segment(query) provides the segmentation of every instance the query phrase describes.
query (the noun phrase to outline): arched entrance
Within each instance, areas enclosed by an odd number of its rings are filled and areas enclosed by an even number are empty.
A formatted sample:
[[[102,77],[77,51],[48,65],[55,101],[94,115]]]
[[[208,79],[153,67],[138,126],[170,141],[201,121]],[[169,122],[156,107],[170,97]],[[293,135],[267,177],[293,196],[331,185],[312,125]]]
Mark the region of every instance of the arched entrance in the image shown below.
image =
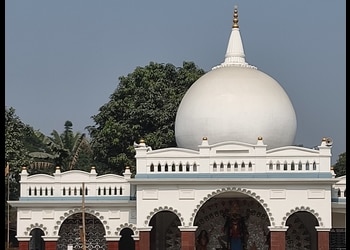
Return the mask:
[[[133,237],[132,239],[133,231],[129,228],[124,228],[120,233],[121,237],[119,243],[119,250],[135,250],[135,243]]]
[[[240,242],[243,245],[244,249],[250,249],[269,250],[269,228],[270,222],[265,210],[259,202],[249,196],[236,192],[225,192],[212,197],[203,204],[197,213],[194,221],[194,225],[198,226],[196,233],[196,241],[202,230],[206,230],[209,235],[209,241],[206,249],[224,250],[229,249],[229,245],[234,243],[229,241],[229,228],[224,226],[229,222],[232,222],[234,217],[231,215],[234,207],[236,207],[235,218],[240,218],[235,221],[240,221],[241,225]],[[234,230],[230,230],[232,235]]]
[[[317,250],[317,232],[315,228],[318,224],[318,222],[314,215],[308,212],[304,211],[298,211],[289,217],[286,222],[288,229],[286,233],[286,250],[299,250],[303,249]]]
[[[152,228],[150,235],[150,250],[181,250],[181,236],[180,231],[177,227],[181,225],[181,223],[177,215],[170,211],[160,211],[153,216],[149,224]]]
[[[45,248],[45,244],[43,239],[42,236],[44,236],[44,232],[40,229],[38,228],[34,228],[30,233],[31,237],[32,236],[29,243],[29,250],[44,250]]]
[[[66,218],[62,224],[59,231],[59,235],[60,237],[57,243],[57,250],[67,250],[67,248],[70,244],[74,249],[82,249],[82,241],[80,237],[82,222],[82,213],[76,213]],[[85,221],[86,243],[86,248],[89,250],[107,250],[106,241],[104,237],[105,231],[104,227],[100,220],[94,216],[88,213],[85,213]]]

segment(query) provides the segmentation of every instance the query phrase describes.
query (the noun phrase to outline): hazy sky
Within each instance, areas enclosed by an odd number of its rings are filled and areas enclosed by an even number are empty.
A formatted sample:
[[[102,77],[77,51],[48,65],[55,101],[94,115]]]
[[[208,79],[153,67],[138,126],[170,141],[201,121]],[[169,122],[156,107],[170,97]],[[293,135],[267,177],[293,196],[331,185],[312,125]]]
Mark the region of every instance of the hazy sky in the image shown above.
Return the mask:
[[[16,113],[23,122],[48,135],[54,130],[62,133],[66,119],[72,121],[74,132],[87,132],[84,127],[95,124],[90,116],[98,114],[100,107],[109,101],[109,97],[116,89],[120,77],[132,73],[137,66],[146,66],[152,61],[159,63],[170,63],[180,67],[183,61],[193,61],[198,67],[208,71],[213,67],[223,62],[231,29],[234,5],[238,5],[239,17],[239,24],[247,62],[276,79],[286,91],[292,102],[297,115],[298,127],[295,143],[310,147],[319,146],[323,136],[333,138],[332,163],[338,159],[338,155],[346,151],[345,135],[345,103],[346,99],[345,62],[345,0],[296,0],[290,1],[262,0],[178,0],[174,1],[160,0],[61,0],[57,1],[39,0],[5,0],[5,105],[15,108]]]

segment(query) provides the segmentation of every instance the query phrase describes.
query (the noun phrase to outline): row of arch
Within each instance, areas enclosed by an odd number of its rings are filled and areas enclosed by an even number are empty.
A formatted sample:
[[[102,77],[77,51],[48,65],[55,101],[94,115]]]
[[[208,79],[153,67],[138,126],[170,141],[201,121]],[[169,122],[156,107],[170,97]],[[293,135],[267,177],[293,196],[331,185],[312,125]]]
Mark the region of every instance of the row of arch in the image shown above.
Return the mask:
[[[54,195],[54,191],[53,187],[49,188],[45,187],[46,188],[38,187],[29,187],[28,191],[28,195],[31,196],[52,196]],[[123,195],[124,190],[122,186],[116,186],[112,187],[110,186],[108,187],[98,187],[97,191],[97,195]],[[67,187],[69,188],[64,187],[62,190],[62,195],[65,196],[75,196],[80,195],[80,197],[83,193],[83,191],[82,187],[78,188],[77,187],[71,188],[73,187]],[[84,193],[86,195],[88,195],[88,188],[85,188]]]
[[[182,164],[181,161],[178,165],[174,163],[173,162],[170,166],[167,162],[163,166],[160,162],[156,165],[152,163],[150,165],[150,172],[197,172],[198,168],[197,169],[197,165],[195,161],[192,165],[188,161],[186,164]]]
[[[285,161],[282,163],[279,161],[275,162],[271,161],[268,164],[270,170],[274,170],[278,171],[282,170],[285,171],[289,170],[293,171],[297,170],[300,171],[304,170],[308,171],[312,170],[313,171],[317,170],[317,164],[314,160],[311,164],[308,160],[304,163],[300,160],[297,164],[293,161],[289,162]],[[191,164],[188,161],[185,165],[180,162],[178,165],[174,163],[170,164],[166,163],[163,165],[160,163],[156,164],[152,163],[150,165],[150,172],[198,172],[198,166],[195,162]],[[251,170],[254,164],[250,161],[247,163],[243,161],[239,164],[237,161],[233,163],[229,162],[226,163],[222,162],[218,163],[214,161],[213,166],[212,164],[214,170],[221,169],[219,170],[228,169],[226,170],[242,168],[243,169],[248,168],[248,170]]]
[[[149,217],[148,226],[152,227],[150,238],[152,249],[180,249],[181,239],[180,227],[183,223],[183,218],[179,212],[169,207],[159,207],[154,210],[155,212]],[[308,237],[310,236],[305,226],[312,230],[311,237],[315,239],[316,232],[315,227],[318,226],[317,213],[306,208],[301,207],[293,209],[287,214],[286,223],[287,229],[286,238],[288,247],[285,249],[297,249],[293,247],[298,244],[301,246],[307,244],[311,244],[306,238],[301,242],[297,240],[299,236],[303,237],[305,231]],[[57,242],[58,249],[67,249],[68,245],[74,245],[74,249],[81,246],[82,242],[79,238],[78,225],[81,225],[81,220],[82,216],[79,212],[70,215],[66,218],[60,227],[59,234],[60,237]],[[106,249],[106,231],[103,230],[104,224],[99,218],[89,213],[86,217],[87,223],[86,235],[89,250]],[[251,234],[248,238],[247,244],[257,244],[259,249],[268,249],[269,241],[265,242],[266,236],[263,231],[267,230],[268,222],[261,226],[261,222],[266,221],[268,215],[257,212],[252,219],[261,218],[260,223],[254,224],[256,221],[247,224],[252,225],[249,229]],[[194,224],[198,226],[196,235],[210,224],[206,220],[211,216],[210,220],[217,223],[220,215],[212,211],[212,206],[224,202],[219,199],[215,200],[211,199],[200,207],[198,215]],[[117,228],[116,235],[120,236],[118,241],[119,249],[135,249],[135,238],[139,233],[135,225],[126,223]],[[47,235],[47,229],[41,224],[35,224],[30,227],[30,235],[32,236],[30,244],[32,249],[45,250],[42,236]],[[220,233],[217,229],[213,234],[216,234],[215,239],[220,239]],[[165,248],[166,244],[176,246],[176,248]],[[212,242],[210,247],[214,247],[219,242]],[[301,224],[297,222],[304,219],[309,218]],[[250,197],[251,202],[259,203]],[[258,230],[252,231],[259,224]],[[299,230],[299,233],[295,234],[295,230]],[[254,235],[257,231],[261,235]],[[243,199],[241,204],[245,203]],[[312,244],[316,244],[314,240]],[[158,244],[156,248],[154,244]]]
[[[248,197],[252,198],[260,204],[264,209],[267,215],[270,222],[271,226],[275,226],[274,218],[268,206],[261,197],[254,192],[246,189],[231,187],[226,188],[218,189],[209,194],[201,200],[194,210],[190,219],[189,223],[186,225],[184,218],[179,210],[167,206],[155,208],[153,211],[151,211],[144,222],[145,227],[149,225],[150,221],[154,215],[161,211],[169,211],[173,213],[178,217],[180,221],[182,226],[192,226],[194,225],[194,220],[201,207],[210,199],[219,195],[223,193],[230,192],[236,192],[244,194]],[[286,226],[286,222],[289,216],[295,212],[300,211],[305,211],[310,213],[314,215],[317,220],[319,225],[323,226],[322,218],[319,215],[315,210],[308,207],[296,207],[287,212],[280,226]],[[58,234],[59,227],[63,222],[66,219],[73,214],[81,212],[81,208],[76,208],[64,213],[56,223],[54,235]],[[107,236],[112,234],[112,233],[107,221],[100,213],[95,211],[91,209],[86,209],[86,212],[95,216],[101,221],[105,228]],[[126,227],[132,227],[137,228],[133,225],[121,225],[115,233],[117,235],[122,228]],[[25,233],[27,236],[32,228],[26,228]],[[39,227],[39,225],[32,225],[32,227]]]
[[[310,171],[308,170],[313,170],[313,171],[317,170],[317,165],[315,161],[313,161],[311,165],[309,161],[307,161],[304,165],[300,160],[297,164],[293,161],[289,163],[286,161],[282,162],[284,163],[282,164],[278,161],[275,163],[274,164],[271,160],[269,163],[269,170],[281,170],[285,171],[289,170],[293,171],[296,170],[300,171],[303,170]],[[288,165],[291,168],[289,169],[288,170]]]

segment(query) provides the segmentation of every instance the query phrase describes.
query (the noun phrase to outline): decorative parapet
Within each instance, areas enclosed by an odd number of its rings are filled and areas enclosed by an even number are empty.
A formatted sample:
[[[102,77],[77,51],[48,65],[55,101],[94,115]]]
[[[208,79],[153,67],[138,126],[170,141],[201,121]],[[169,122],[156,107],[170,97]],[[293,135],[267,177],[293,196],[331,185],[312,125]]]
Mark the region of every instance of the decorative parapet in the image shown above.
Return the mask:
[[[119,199],[130,199],[131,193],[131,187],[129,181],[131,175],[130,168],[127,167],[125,171],[125,176],[121,176],[113,174],[109,174],[98,176],[94,167],[92,167],[90,172],[87,172],[79,170],[72,170],[64,172],[61,172],[59,167],[56,167],[55,175],[41,174],[29,175],[26,168],[22,168],[20,184],[21,182],[21,199],[36,198],[77,198],[81,199],[83,192],[86,198],[93,197],[107,198],[110,197],[119,197]],[[84,191],[83,189],[83,182],[84,184]]]
[[[233,141],[224,142],[210,145],[207,138],[203,138],[202,144],[198,146],[198,151],[181,148],[170,148],[155,150],[149,150],[144,141],[136,146],[137,175],[143,175],[162,174],[166,175],[191,173],[200,174],[233,173],[299,173],[303,174],[308,173],[325,173],[331,175],[331,168],[330,164],[331,156],[331,148],[323,139],[321,144],[317,149],[313,149],[296,146],[288,146],[267,150],[267,146],[263,142],[263,138],[259,137],[256,144],[250,144]]]

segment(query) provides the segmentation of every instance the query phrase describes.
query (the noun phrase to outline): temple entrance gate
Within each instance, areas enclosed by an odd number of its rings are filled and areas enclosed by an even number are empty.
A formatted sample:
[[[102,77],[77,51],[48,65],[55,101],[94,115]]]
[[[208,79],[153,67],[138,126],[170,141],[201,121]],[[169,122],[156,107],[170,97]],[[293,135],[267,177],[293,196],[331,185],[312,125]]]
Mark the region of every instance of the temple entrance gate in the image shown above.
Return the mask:
[[[225,224],[229,216],[233,206],[235,206],[244,224],[245,230],[242,236],[242,244],[244,248],[250,250],[250,249],[269,250],[269,231],[268,227],[270,224],[269,219],[262,205],[254,199],[246,195],[233,192],[227,192],[214,196],[204,203],[197,213],[193,224],[198,227],[196,231],[196,240],[202,230],[207,231],[209,238],[207,249],[225,250],[229,249],[229,243],[228,239],[229,237],[225,230]]]
[[[79,249],[83,249],[82,244],[81,235],[82,217],[82,213],[75,213],[64,220],[60,228],[59,233],[60,237],[57,243],[57,250],[67,250],[68,245],[72,246],[74,250]],[[89,213],[85,213],[85,221],[86,243],[86,249],[91,250],[107,250],[106,241],[104,237],[106,233],[103,225],[99,219]]]

